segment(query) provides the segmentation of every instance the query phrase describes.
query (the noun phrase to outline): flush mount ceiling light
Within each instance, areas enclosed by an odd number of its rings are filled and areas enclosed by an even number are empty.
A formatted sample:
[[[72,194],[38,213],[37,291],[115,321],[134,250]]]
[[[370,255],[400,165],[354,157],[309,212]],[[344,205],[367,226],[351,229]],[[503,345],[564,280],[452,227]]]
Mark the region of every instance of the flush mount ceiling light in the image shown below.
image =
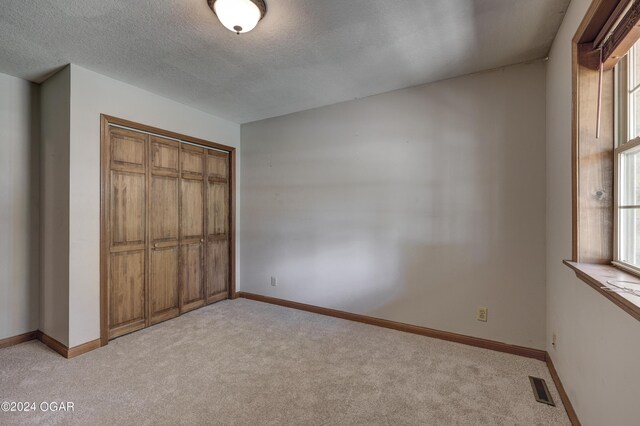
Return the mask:
[[[209,7],[213,10],[222,24],[228,29],[239,34],[251,31],[264,16],[266,12],[266,3],[262,0],[208,0]]]

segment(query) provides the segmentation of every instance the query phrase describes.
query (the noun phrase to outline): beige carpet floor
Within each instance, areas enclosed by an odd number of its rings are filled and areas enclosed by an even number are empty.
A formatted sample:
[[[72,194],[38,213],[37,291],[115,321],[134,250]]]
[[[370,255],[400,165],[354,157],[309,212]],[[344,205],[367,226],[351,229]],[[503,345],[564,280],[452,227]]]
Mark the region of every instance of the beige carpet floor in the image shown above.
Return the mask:
[[[0,350],[0,401],[73,401],[75,409],[72,413],[50,412],[0,413],[0,424],[159,425],[197,424],[244,425],[430,425],[570,424],[546,366],[543,362],[247,300],[225,301],[113,341],[107,346],[68,361],[35,341]],[[534,401],[528,374],[546,379],[557,405],[552,407]]]

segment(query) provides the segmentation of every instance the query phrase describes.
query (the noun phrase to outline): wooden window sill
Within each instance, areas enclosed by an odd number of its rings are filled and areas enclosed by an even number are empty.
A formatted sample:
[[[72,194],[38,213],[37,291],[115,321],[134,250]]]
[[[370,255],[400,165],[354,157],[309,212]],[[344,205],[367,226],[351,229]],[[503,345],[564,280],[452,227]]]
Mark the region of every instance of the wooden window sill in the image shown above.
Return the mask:
[[[615,267],[611,265],[601,264],[580,263],[564,260],[563,263],[573,270],[576,276],[635,318],[640,321],[640,297],[626,293],[607,291],[606,288],[615,288],[606,282],[609,281],[628,281],[636,283],[640,283],[640,278]]]

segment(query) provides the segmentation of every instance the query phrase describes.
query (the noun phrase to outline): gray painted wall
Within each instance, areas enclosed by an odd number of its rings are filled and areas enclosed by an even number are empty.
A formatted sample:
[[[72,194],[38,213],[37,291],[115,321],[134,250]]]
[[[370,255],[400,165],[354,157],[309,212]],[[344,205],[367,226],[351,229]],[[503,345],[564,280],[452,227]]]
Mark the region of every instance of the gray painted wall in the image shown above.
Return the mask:
[[[17,78],[0,73],[0,296],[0,339],[38,330],[39,308],[39,159],[39,86]]]
[[[342,310],[541,349],[545,346],[545,64],[538,62],[453,79],[253,123],[242,126],[241,243],[242,290]],[[489,307],[489,322],[477,322],[476,309],[481,306]],[[278,277],[278,287],[270,286],[270,276]]]
[[[69,277],[69,183],[70,87],[70,67],[65,67],[41,85],[41,128],[42,158],[41,162],[42,184],[41,199],[42,203],[41,220],[41,301],[40,330],[67,346],[69,342],[69,291],[68,287]]]
[[[640,323],[577,278],[572,271],[560,262],[572,256],[571,194],[571,41],[591,1],[587,0],[573,0],[551,50],[548,64],[547,107],[547,225],[547,348],[581,422],[585,425],[627,425],[638,424],[640,413],[638,398],[640,391],[640,370],[634,367],[640,352]],[[557,334],[557,346],[553,347],[551,342],[553,334]]]

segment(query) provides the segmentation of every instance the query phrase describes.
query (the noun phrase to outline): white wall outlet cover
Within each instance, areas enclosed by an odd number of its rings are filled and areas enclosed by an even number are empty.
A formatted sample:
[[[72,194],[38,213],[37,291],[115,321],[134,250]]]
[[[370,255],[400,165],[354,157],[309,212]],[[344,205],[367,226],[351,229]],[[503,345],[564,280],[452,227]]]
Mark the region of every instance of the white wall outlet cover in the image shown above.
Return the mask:
[[[478,321],[487,322],[488,318],[488,308],[484,307],[479,307],[477,313],[477,319]]]

